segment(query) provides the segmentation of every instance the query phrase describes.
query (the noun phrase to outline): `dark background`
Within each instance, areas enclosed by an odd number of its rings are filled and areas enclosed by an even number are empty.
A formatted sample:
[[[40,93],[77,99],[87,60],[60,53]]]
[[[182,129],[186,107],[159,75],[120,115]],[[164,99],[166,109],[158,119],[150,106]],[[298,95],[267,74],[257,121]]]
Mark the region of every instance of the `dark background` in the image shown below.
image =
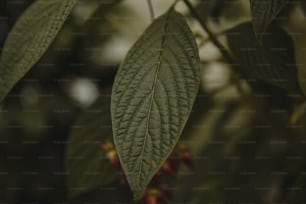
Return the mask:
[[[128,203],[131,199],[131,194],[126,185],[121,185],[119,181],[115,181],[107,186],[110,190],[103,191],[99,189],[88,192],[72,200],[67,200],[67,171],[64,164],[64,157],[71,125],[81,113],[89,107],[105,88],[111,85],[120,61],[101,63],[91,57],[93,50],[87,48],[102,47],[114,35],[119,32],[113,24],[104,17],[115,8],[116,3],[105,6],[93,14],[93,19],[81,24],[78,19],[79,15],[72,13],[59,35],[44,56],[10,93],[1,106],[0,111],[0,203],[18,204],[23,203],[107,203]],[[203,50],[211,50],[212,60],[205,56],[201,58],[203,62],[202,75],[209,73],[214,77],[224,76],[218,85],[209,85],[209,77],[202,76],[201,88],[189,121],[180,142],[188,144],[193,154],[195,169],[181,168],[174,180],[172,188],[174,204],[183,203],[279,203],[283,202],[294,203],[305,203],[305,168],[306,164],[305,153],[305,117],[301,117],[295,125],[288,124],[290,117],[288,112],[277,107],[268,100],[255,98],[245,101],[234,86],[228,82],[228,66],[210,46]],[[198,4],[197,9],[207,21],[217,34],[225,27],[231,27],[231,20],[235,21],[247,13],[237,1],[220,1],[216,0],[209,3]],[[28,0],[18,1],[0,0],[0,47],[2,47],[6,37],[13,24],[32,1]],[[133,12],[123,6],[115,11],[120,15],[128,15]],[[100,1],[90,0],[82,2],[84,5]],[[303,108],[297,112],[304,112]],[[241,10],[241,15],[237,12]]]

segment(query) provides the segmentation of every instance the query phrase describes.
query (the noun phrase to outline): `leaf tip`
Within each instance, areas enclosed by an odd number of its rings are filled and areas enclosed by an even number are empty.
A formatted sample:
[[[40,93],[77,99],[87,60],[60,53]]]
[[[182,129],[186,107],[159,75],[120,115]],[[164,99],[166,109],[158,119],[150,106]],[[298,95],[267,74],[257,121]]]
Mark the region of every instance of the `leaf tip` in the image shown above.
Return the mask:
[[[141,200],[142,197],[144,192],[144,191],[139,189],[137,190],[133,190],[133,199],[136,204],[139,200]]]

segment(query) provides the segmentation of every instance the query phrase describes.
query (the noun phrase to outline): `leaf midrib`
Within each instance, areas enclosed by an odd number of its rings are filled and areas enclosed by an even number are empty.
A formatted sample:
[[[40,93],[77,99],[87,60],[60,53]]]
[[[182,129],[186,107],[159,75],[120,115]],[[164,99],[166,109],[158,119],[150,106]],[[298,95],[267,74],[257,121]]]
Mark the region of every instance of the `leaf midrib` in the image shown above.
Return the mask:
[[[170,10],[166,18],[164,28],[164,33],[162,34],[161,45],[158,58],[156,70],[153,83],[152,85],[150,102],[147,117],[146,129],[145,134],[144,141],[141,152],[140,156],[140,165],[138,173],[138,186],[142,187],[141,186],[141,184],[140,179],[143,166],[143,162],[144,151],[148,137],[149,131],[149,125],[151,117],[150,118],[155,93],[155,89],[158,77],[161,67],[161,63],[163,55],[163,50],[164,48],[166,35],[168,31],[168,22],[170,14],[171,11]]]

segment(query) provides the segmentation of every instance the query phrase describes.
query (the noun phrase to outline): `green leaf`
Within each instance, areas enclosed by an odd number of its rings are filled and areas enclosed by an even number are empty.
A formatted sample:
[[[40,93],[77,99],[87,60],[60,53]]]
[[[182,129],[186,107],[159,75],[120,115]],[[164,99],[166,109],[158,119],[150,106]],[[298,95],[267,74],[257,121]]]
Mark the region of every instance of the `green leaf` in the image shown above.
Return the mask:
[[[119,178],[120,171],[114,168],[106,156],[106,152],[101,148],[101,144],[113,141],[112,140],[112,134],[110,110],[110,95],[102,96],[89,108],[82,114],[79,117],[71,128],[71,132],[69,138],[65,156],[66,164],[66,168],[68,172],[68,177],[67,175],[69,197],[74,197],[78,195],[108,184],[114,180]]]
[[[12,29],[5,43],[0,61],[0,100],[1,102],[4,98],[13,87],[31,68],[42,56],[46,51],[54,39],[76,3],[76,0],[37,0],[32,4],[18,20]]]
[[[198,50],[192,34],[182,15],[173,10],[171,10],[154,21],[129,51],[125,59],[122,63],[116,76],[113,87],[111,108],[114,140],[119,157],[126,174],[128,182],[134,194],[134,199],[138,199],[147,185],[171,152],[178,140],[191,111],[199,86],[199,72],[200,62],[198,54]]]
[[[256,34],[261,36],[268,28],[273,21],[274,21],[281,11],[282,11],[289,1],[290,0],[250,0],[250,5],[253,22],[254,30]]]
[[[302,94],[298,81],[296,61],[295,60],[295,52],[293,40],[291,38],[284,30],[276,26],[269,27],[269,35],[265,35],[261,44],[257,43],[251,23],[243,23],[229,30],[226,34],[229,47],[236,56],[240,64],[240,68],[245,70],[242,72],[247,74],[247,80],[251,85],[259,87],[262,82],[284,90],[290,94]]]

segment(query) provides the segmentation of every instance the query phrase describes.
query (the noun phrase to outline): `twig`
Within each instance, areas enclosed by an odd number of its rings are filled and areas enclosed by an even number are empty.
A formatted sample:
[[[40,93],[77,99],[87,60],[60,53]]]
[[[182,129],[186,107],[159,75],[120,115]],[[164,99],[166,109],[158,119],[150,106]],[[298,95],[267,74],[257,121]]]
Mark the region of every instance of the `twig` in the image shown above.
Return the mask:
[[[242,69],[237,61],[226,49],[218,40],[215,36],[215,34],[210,30],[206,24],[199,15],[193,6],[189,1],[190,0],[183,0],[183,1],[189,9],[193,15],[198,21],[207,34],[209,39],[213,42],[213,43],[220,51],[225,60],[231,65],[232,65],[232,69],[238,74],[243,76],[242,77],[246,79],[248,78],[248,74]],[[245,94],[238,83],[235,82],[235,86],[236,85],[239,92],[245,97]]]
[[[242,75],[242,77],[247,78],[247,73],[242,69],[237,61],[226,49],[218,40],[216,37],[216,36],[209,28],[199,15],[193,6],[189,1],[190,0],[183,0],[183,1],[189,9],[193,15],[198,21],[207,34],[208,35],[208,39],[210,39],[213,43],[220,51],[225,60],[231,65],[232,65],[232,69],[238,74]],[[248,98],[241,86],[237,76],[235,74],[235,78],[236,79],[232,80],[236,86],[238,91],[239,91],[243,98],[248,99]]]
[[[155,17],[154,12],[153,6],[151,0],[147,0],[148,5],[150,13],[151,21],[155,20],[154,19],[154,15]]]
[[[202,27],[208,35],[209,38],[220,51],[224,58],[231,64],[237,64],[235,59],[228,53],[223,45],[216,39],[214,35],[210,30],[206,24],[199,15],[191,3],[187,0],[183,0],[186,5],[194,16],[198,21]]]

